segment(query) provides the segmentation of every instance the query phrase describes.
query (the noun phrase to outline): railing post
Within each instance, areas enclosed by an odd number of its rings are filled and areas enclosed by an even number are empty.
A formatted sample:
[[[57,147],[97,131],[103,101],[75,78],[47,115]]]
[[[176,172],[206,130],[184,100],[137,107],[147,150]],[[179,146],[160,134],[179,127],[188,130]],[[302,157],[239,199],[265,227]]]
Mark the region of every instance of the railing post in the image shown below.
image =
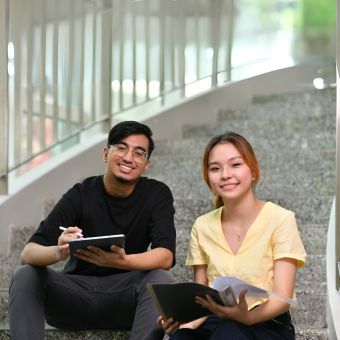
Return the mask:
[[[181,89],[181,97],[185,97],[185,90],[186,80],[185,76],[186,72],[185,58],[186,36],[186,28],[185,7],[186,3],[178,2],[178,8],[179,14],[177,18],[177,29],[178,49],[177,65],[178,69],[178,79],[179,85]]]
[[[40,14],[41,18],[40,29],[41,29],[40,34],[40,58],[39,81],[40,92],[39,113],[39,118],[40,122],[39,125],[40,129],[39,134],[40,134],[39,138],[40,150],[44,150],[46,147],[46,86],[46,24],[47,18],[46,7],[47,5],[45,0],[43,0],[39,3],[40,7]]]
[[[112,112],[111,107],[111,99],[112,65],[112,16],[110,12],[104,11],[101,15],[101,30],[102,40],[100,58],[101,56],[100,81],[100,93],[101,97],[100,104],[101,109],[100,111],[100,115],[108,115]]]
[[[219,59],[220,37],[220,33],[221,13],[222,5],[221,0],[215,0],[215,1],[211,3],[211,15],[210,19],[211,33],[211,45],[213,49],[212,72],[211,70],[212,76],[212,80],[211,84],[214,88],[217,84],[218,63]]]
[[[74,64],[74,51],[75,33],[74,10],[75,12],[74,6],[74,2],[70,0],[69,5],[69,14],[68,21],[69,25],[68,30],[68,51],[67,55],[68,61],[67,65],[66,88],[66,128],[67,136],[71,135],[73,131],[73,126],[74,120],[72,106],[72,100],[74,84],[73,74]]]
[[[8,74],[7,70],[8,60],[8,34],[9,12],[9,0],[0,0],[0,194],[8,194]]]
[[[96,77],[96,71],[97,69],[96,60],[97,38],[96,40],[97,32],[97,11],[96,4],[94,1],[92,4],[92,67],[91,80],[92,84],[91,89],[91,121],[92,123],[96,121],[96,106],[97,98]]]
[[[54,3],[53,34],[53,40],[52,75],[52,84],[53,106],[53,143],[57,143],[59,139],[59,128],[58,123],[60,118],[59,117],[59,73],[58,62],[59,40],[59,4],[56,0]],[[83,96],[82,98],[83,90],[83,75],[80,70],[80,87],[79,111],[82,112],[78,115],[82,118],[83,105],[82,107]],[[82,48],[80,59],[80,67],[83,67],[83,50]],[[79,118],[80,125],[82,126],[82,120]],[[83,37],[81,37],[82,43],[83,45]],[[83,23],[83,17],[82,19],[82,25]]]
[[[226,45],[227,50],[226,65],[225,64],[226,74],[226,81],[228,81],[232,80],[232,61],[233,63],[232,56],[233,39],[234,33],[234,27],[235,5],[234,0],[229,0],[228,3],[227,19],[228,25],[228,34],[227,47]]]

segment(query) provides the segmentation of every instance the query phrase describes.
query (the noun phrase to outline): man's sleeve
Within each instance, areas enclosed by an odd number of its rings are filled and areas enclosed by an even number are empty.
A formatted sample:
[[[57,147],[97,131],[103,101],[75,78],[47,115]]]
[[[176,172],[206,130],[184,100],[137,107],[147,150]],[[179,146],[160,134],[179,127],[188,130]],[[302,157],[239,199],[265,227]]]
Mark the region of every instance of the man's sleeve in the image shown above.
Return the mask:
[[[76,185],[62,196],[45,220],[41,222],[37,230],[30,238],[27,242],[34,242],[45,246],[49,246],[56,245],[59,237],[61,233],[61,230],[59,230],[59,226],[64,226],[66,227],[79,225],[80,220],[81,202],[79,190]]]
[[[173,203],[174,202],[172,194],[169,188],[165,184],[161,189],[158,194],[157,199],[152,212],[151,227],[151,238],[152,242],[151,247],[153,248],[162,247],[168,249],[172,252],[174,256],[174,260],[173,265],[175,265],[176,239],[176,232],[174,222],[174,217],[175,211]]]

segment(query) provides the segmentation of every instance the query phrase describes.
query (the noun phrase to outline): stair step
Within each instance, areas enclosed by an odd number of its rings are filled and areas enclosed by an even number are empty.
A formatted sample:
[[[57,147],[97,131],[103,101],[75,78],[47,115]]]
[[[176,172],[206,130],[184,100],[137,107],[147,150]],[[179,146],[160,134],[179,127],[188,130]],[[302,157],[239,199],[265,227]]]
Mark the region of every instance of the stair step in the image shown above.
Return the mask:
[[[254,104],[235,112],[228,110],[225,111],[221,110],[218,114],[218,122],[242,122],[246,120],[250,123],[256,124],[256,121],[266,121],[272,123],[277,127],[281,124],[288,125],[294,127],[298,124],[305,123],[301,126],[305,126],[306,122],[310,126],[314,126],[323,122],[322,127],[335,128],[335,116],[334,114],[336,107],[335,103],[330,106],[316,103],[312,108],[308,108],[300,106],[292,109],[275,102],[265,104]]]
[[[305,117],[300,119],[292,118],[285,118],[282,122],[278,119],[270,118],[264,120],[260,119],[251,120],[247,118],[242,120],[222,120],[215,124],[210,124],[199,126],[183,126],[183,138],[194,137],[210,138],[216,135],[223,133],[228,130],[239,133],[245,137],[251,142],[254,138],[264,138],[265,140],[281,134],[286,130],[291,135],[299,134],[300,137],[309,138],[313,131],[320,133],[326,136],[333,135],[335,132],[335,120],[327,124],[327,120],[315,120]]]
[[[329,178],[333,179],[335,176],[334,170],[335,166],[335,152],[320,151],[320,153],[308,151],[304,152],[302,149],[300,157],[295,149],[283,154],[281,149],[273,149],[268,146],[258,154],[258,159],[260,166],[260,179],[259,183],[281,180],[281,181],[290,180],[300,181],[302,184],[304,179],[317,181],[322,183],[324,180],[329,181]],[[203,150],[201,155],[196,156],[192,155],[188,156],[182,155],[177,156],[174,162],[174,156],[153,157],[153,162],[146,175],[153,178],[163,178],[165,182],[171,180],[174,175],[185,178],[194,176],[195,181],[203,182],[201,169],[202,165]],[[320,167],[321,160],[323,164],[322,170]],[[272,155],[264,155],[269,152]],[[189,172],[192,176],[187,176]]]
[[[264,139],[256,134],[256,132],[251,134],[251,136],[245,136],[251,143],[260,159],[263,153],[263,162],[272,157],[278,157],[279,160],[282,155],[282,150],[286,154],[292,151],[292,155],[298,151],[303,152],[303,158],[319,160],[319,156],[326,155],[326,159],[330,157],[335,157],[335,135],[328,133],[326,134],[319,131],[314,131],[310,135],[306,136],[295,134],[293,138],[287,139],[286,135],[281,133],[273,138],[268,138]],[[189,137],[177,140],[159,140],[156,142],[155,149],[152,156],[153,165],[157,166],[162,157],[202,157],[204,151],[206,146],[212,137],[207,135],[201,136],[194,135]],[[293,166],[299,159],[294,162],[289,162],[286,166]]]
[[[260,183],[280,180],[286,184],[286,181],[302,183],[312,179],[321,182],[333,180],[335,177],[334,169],[335,163],[335,153],[323,152],[319,154],[308,152],[309,156],[302,150],[300,156],[295,149],[288,152],[282,153],[282,150],[275,150],[269,146],[262,150],[259,159],[261,172]],[[178,155],[175,162],[173,156],[161,157],[153,157],[154,166],[151,165],[147,173],[147,177],[153,177],[162,178],[166,183],[170,180],[176,180],[172,177],[180,178],[202,182],[202,173],[201,168],[203,153],[199,156],[193,155],[192,156]],[[323,162],[323,168],[320,167],[320,162]],[[261,161],[265,157],[267,161]],[[265,156],[265,153],[271,154]]]
[[[7,322],[8,316],[8,288],[6,289],[0,289],[0,324],[6,322]],[[1,340],[1,336],[0,338]]]
[[[297,273],[296,288],[297,291],[303,291],[306,287],[306,283],[308,283],[307,287],[309,290],[320,291],[318,290],[324,291],[326,288],[326,260],[324,255],[309,255],[305,268],[299,268]],[[175,282],[184,282],[193,280],[193,272],[192,268],[185,265],[186,254],[186,250],[184,251],[180,252],[178,260],[176,266],[170,270],[174,277]]]
[[[326,327],[325,315],[326,313],[326,285],[319,285],[322,287],[315,290],[311,290],[305,291],[306,283],[303,279],[298,279],[297,286],[297,293],[298,305],[292,311],[292,315],[294,319],[294,323],[300,328],[307,329],[312,328],[317,329]],[[188,281],[189,278],[193,279],[193,273],[191,269],[182,264],[178,264],[172,271],[175,277],[176,282]],[[308,275],[302,275],[299,270],[298,276],[305,277]]]
[[[329,336],[327,328],[315,329],[302,329],[296,328],[296,340],[328,340],[329,338]]]
[[[124,340],[128,339],[129,332],[96,331],[83,331],[75,332],[63,331],[55,329],[50,328],[46,328],[46,340],[59,340],[61,339],[65,340],[69,339],[76,340],[82,340],[86,339],[97,340]],[[326,328],[318,329],[301,329],[296,326],[296,340],[328,340],[328,332]],[[0,340],[10,340],[9,328],[7,324],[0,324]]]
[[[1,274],[0,279],[0,289],[8,289],[10,282],[10,280],[15,269],[19,264],[19,254],[17,253],[18,254],[13,254],[9,256],[1,255],[0,256],[0,270]]]
[[[300,235],[308,256],[308,262],[312,255],[314,256],[325,256],[326,251],[327,235],[327,230],[328,226],[325,224],[305,224],[303,225],[299,225]],[[177,259],[177,263],[184,260],[186,257],[190,236],[190,232],[194,222],[194,218],[193,221],[185,221],[177,223],[177,253],[176,255]]]
[[[326,291],[322,293],[316,292],[315,291],[309,292],[297,292],[297,297],[298,301],[300,301],[297,307],[291,309],[291,313],[292,319],[294,324],[302,328],[311,328],[322,329],[327,327],[326,318],[326,304],[327,298]]]
[[[327,225],[311,224],[307,224],[299,226],[302,239],[308,255],[306,267],[299,270],[300,275],[304,275],[303,285],[304,283],[309,282],[313,285],[317,284],[321,286],[320,280],[325,281],[325,262],[324,258],[326,242]],[[186,258],[191,229],[194,219],[192,221],[188,220],[177,223],[177,252],[176,256],[177,260],[177,264],[173,271],[182,270],[177,268],[179,264],[183,264]],[[0,270],[2,274],[0,281],[0,287],[6,289],[9,285],[10,279],[15,269],[19,264],[18,257],[12,255],[9,257],[2,257],[0,261]],[[59,263],[51,267],[57,270],[61,270],[64,264],[63,263]],[[182,280],[188,280],[192,276],[182,277]],[[314,275],[313,279],[309,278],[312,274]]]
[[[36,230],[37,226],[24,226],[10,225],[9,228],[9,254],[11,254],[18,251],[21,251],[24,247],[29,238],[33,233]]]
[[[273,174],[268,181],[260,180],[256,190],[260,197],[292,197],[303,196],[307,197],[330,196],[334,196],[335,192],[335,188],[334,184],[335,178],[335,174],[331,167],[328,171],[322,171],[311,172],[309,175],[305,173],[293,173],[289,175],[279,174]],[[178,178],[168,177],[173,172],[170,167],[161,169],[155,176],[150,176],[166,183],[171,189],[175,199],[184,199],[207,198],[212,196],[208,188],[202,180],[199,170],[193,166],[187,165],[179,169],[177,168]],[[188,178],[185,176],[188,172],[192,175]]]
[[[295,212],[298,225],[307,224],[326,224],[328,225],[330,213],[331,208],[334,197],[333,195],[325,196],[306,196],[301,194],[294,197],[294,201],[289,197],[282,197],[282,196],[274,198],[267,196],[263,197],[267,202],[267,200],[282,206],[287,209]]]
[[[302,329],[307,329],[312,328],[317,329],[321,329],[326,327],[325,313],[326,307],[326,290],[321,291],[323,292],[310,290],[306,291],[301,291],[297,290],[297,299],[298,303],[295,307],[291,309],[291,313],[294,324],[298,327]],[[8,313],[7,309],[8,303],[8,291],[0,291],[0,323],[8,323]],[[124,334],[127,332],[123,332]]]
[[[308,255],[307,258],[306,267],[298,269],[297,276],[296,285],[296,289],[298,290],[311,289],[316,291],[326,289],[327,284],[326,280],[326,259],[325,255]]]
[[[333,200],[333,196],[304,196],[298,195],[294,197],[294,203],[291,199],[284,197],[275,199],[269,196],[261,197],[265,200],[269,200],[295,212],[298,223],[298,225],[307,224],[315,224],[315,225],[328,223],[331,205]],[[192,198],[180,199],[175,199],[174,205],[176,210],[175,219],[177,227],[177,231],[181,229],[183,222],[186,222],[188,227],[191,228],[194,222],[197,217],[210,211],[213,209],[213,196],[208,190],[204,184],[201,190],[206,192],[206,195],[200,197],[209,197],[206,199],[196,199]],[[16,226],[12,225],[11,228],[10,241],[10,253],[13,255],[18,257],[26,242],[35,229],[35,227]],[[314,226],[313,230],[321,236],[321,231],[326,233],[322,227],[319,232]],[[4,261],[0,258],[0,263]],[[317,240],[321,239],[319,236]],[[312,236],[313,234],[308,233]]]
[[[303,195],[294,196],[294,203],[291,199],[284,197],[277,197],[263,196],[262,198],[266,201],[270,201],[295,212],[298,223],[298,225],[307,224],[328,224],[331,206],[334,198],[334,196],[312,196],[306,197]],[[205,199],[176,199],[174,204],[176,212],[175,217],[176,224],[184,222],[188,222],[191,226],[197,217],[210,211],[213,209],[213,195],[209,192],[209,198]]]
[[[8,289],[10,282],[12,276],[16,268],[20,266],[19,256],[20,256],[19,252],[15,252],[8,256],[6,256],[0,255],[0,270],[1,274],[0,279],[0,289]],[[50,266],[50,268],[55,269],[53,270],[61,271],[65,264],[65,261],[62,261]]]
[[[98,330],[88,331],[65,331],[57,329],[47,326],[45,330],[45,339],[48,340],[82,340],[86,339],[97,340],[127,340],[129,336],[129,332],[117,331],[102,331]],[[10,340],[9,328],[8,324],[2,324],[0,327],[0,340]]]
[[[298,270],[296,286],[296,289],[299,295],[305,294],[306,286],[306,282],[309,283],[307,288],[308,296],[313,296],[312,292],[317,292],[316,297],[320,291],[325,292],[326,290],[326,272],[325,265],[326,263],[325,256],[317,255],[310,255],[308,259],[306,267]],[[193,273],[191,268],[184,265],[186,255],[186,251],[177,257],[179,257],[176,265],[171,271],[176,282],[181,282],[192,281],[193,277]],[[7,315],[8,297],[8,285],[6,288],[0,290],[0,322],[6,319]],[[301,300],[300,305],[305,306],[306,301],[305,298],[298,298]],[[179,247],[183,248],[180,242]],[[303,314],[306,314],[305,310]]]
[[[264,105],[269,102],[274,102],[280,104],[280,106],[284,105],[289,108],[291,107],[295,108],[297,105],[310,106],[314,107],[316,102],[325,106],[334,106],[336,102],[336,88],[327,88],[320,90],[314,89],[306,90],[302,92],[298,92],[284,93],[264,95],[258,96],[254,96],[252,102],[255,104],[259,104]],[[288,114],[291,110],[287,110]]]

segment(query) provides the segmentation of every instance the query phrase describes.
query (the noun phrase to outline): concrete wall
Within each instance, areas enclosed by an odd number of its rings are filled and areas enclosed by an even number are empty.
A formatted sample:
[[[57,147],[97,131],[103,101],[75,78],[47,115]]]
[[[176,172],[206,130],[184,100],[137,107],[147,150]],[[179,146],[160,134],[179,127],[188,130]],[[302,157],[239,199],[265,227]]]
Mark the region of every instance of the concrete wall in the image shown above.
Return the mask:
[[[11,195],[0,198],[0,252],[6,252],[8,248],[8,226],[12,224],[20,226],[38,225],[43,216],[44,206],[46,202],[58,200],[65,191],[75,183],[86,177],[103,173],[104,167],[102,153],[106,138],[106,134],[98,134],[93,138],[89,138],[79,145],[60,155],[48,163],[22,177],[16,186],[17,188]],[[154,132],[155,139],[176,139],[181,137],[182,125],[187,124],[198,124],[214,121],[219,110],[230,108],[237,108],[248,104],[254,95],[258,95],[297,91],[311,86],[313,78],[317,76],[317,65],[309,65],[292,67],[272,72],[241,81],[229,84],[196,97],[184,101],[180,104],[170,109],[164,110],[155,116],[146,118],[145,122],[151,127]]]
[[[334,199],[329,222],[327,241],[327,291],[328,295],[327,300],[327,324],[329,331],[329,339],[332,340],[340,339],[340,294],[336,287],[336,279],[339,274],[338,268],[336,268],[337,260],[335,251],[336,229],[335,223],[336,221],[335,215],[336,213],[336,208],[335,199]]]

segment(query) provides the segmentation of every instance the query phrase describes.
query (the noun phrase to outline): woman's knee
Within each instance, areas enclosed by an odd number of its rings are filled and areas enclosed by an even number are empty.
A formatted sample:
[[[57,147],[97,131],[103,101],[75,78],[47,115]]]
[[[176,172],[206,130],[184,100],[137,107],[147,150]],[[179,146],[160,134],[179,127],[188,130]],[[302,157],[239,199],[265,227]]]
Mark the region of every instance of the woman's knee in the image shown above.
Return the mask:
[[[221,320],[217,324],[216,328],[212,335],[211,340],[221,340],[226,338],[226,334],[228,334],[228,339],[236,339],[240,340],[249,339],[247,330],[247,326],[234,320],[227,319],[225,320]]]
[[[195,340],[200,339],[196,336],[195,331],[196,330],[185,328],[181,328],[183,329],[179,329],[172,334],[169,338],[171,340]]]

